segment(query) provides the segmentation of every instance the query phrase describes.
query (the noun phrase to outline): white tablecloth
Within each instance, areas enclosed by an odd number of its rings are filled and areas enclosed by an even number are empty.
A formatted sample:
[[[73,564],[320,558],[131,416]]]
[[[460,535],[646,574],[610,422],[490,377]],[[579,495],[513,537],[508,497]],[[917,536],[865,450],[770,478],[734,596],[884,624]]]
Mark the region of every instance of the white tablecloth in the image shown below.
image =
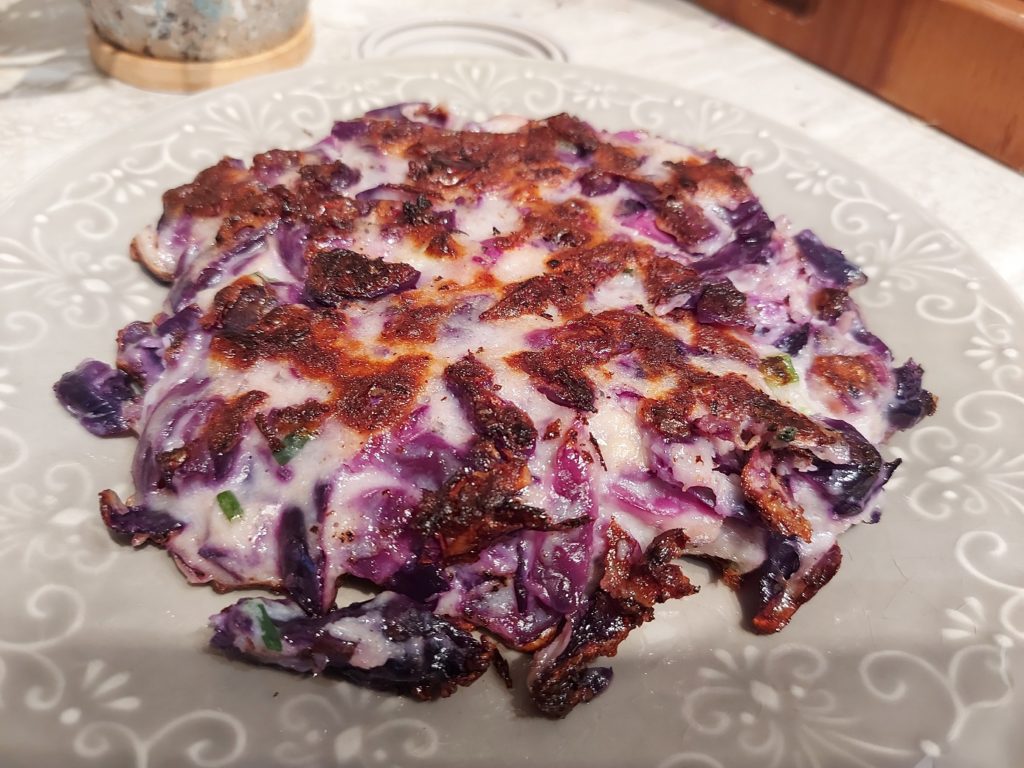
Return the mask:
[[[418,0],[312,0],[317,43],[307,66],[342,62],[354,56],[355,42],[371,28],[424,14],[470,16],[512,20],[544,31],[563,46],[572,62],[600,66],[708,92],[797,129],[860,164],[910,196],[937,219],[955,231],[1024,298],[1024,177],[894,108],[779,49],[680,0],[487,0],[435,0],[427,6]],[[184,97],[144,92],[105,78],[93,69],[85,45],[86,17],[76,0],[0,0],[0,205],[0,211],[41,171],[162,105]]]

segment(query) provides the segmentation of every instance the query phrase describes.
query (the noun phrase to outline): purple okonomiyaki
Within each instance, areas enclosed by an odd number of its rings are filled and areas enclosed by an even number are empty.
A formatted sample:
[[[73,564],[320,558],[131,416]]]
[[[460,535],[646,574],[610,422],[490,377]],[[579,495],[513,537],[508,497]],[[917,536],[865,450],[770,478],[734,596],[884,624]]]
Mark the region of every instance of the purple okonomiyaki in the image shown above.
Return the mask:
[[[246,163],[227,158],[164,196],[162,218],[132,241],[132,254],[154,277],[171,285],[163,312],[119,331],[115,366],[88,360],[55,384],[58,399],[92,434],[138,438],[132,469],[134,496],[100,493],[100,512],[114,536],[166,549],[188,581],[217,589],[264,588],[278,597],[245,597],[212,618],[212,645],[227,656],[426,699],[448,696],[493,667],[512,684],[499,646],[532,654],[525,685],[540,714],[558,718],[604,691],[613,674],[604,662],[632,630],[653,618],[655,604],[696,592],[677,561],[685,555],[711,561],[727,585],[754,595],[753,631],[777,632],[835,575],[842,559],[837,537],[856,523],[878,521],[881,489],[896,468],[876,446],[935,411],[914,361],[897,365],[888,347],[866,327],[849,291],[866,281],[858,268],[811,233],[771,220],[745,182],[750,173],[717,156],[634,131],[607,134],[567,114],[534,121],[508,115],[473,124],[422,104],[405,104],[336,124],[328,137],[304,151],[271,150]],[[379,588],[371,600],[336,606],[337,587],[349,580]]]

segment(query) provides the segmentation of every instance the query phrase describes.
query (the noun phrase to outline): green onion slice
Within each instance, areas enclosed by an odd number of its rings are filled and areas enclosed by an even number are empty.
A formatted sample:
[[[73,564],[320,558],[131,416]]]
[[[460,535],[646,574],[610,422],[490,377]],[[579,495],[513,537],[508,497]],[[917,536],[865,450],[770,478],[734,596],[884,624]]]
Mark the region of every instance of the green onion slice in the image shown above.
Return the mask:
[[[264,605],[258,604],[258,609],[259,613],[258,620],[261,632],[261,638],[264,645],[268,650],[279,652],[282,651],[282,641],[280,633],[278,629],[268,614]]]
[[[798,430],[792,426],[787,426],[778,430],[775,435],[778,440],[784,442],[790,442],[795,439]]]
[[[286,436],[282,441],[282,447],[273,454],[275,459],[279,465],[285,465],[293,459],[307,442],[312,439],[313,435],[303,431],[297,431]]]
[[[243,510],[236,496],[230,491],[223,491],[217,494],[216,499],[224,515],[229,521],[234,519],[243,515]]]
[[[796,382],[799,377],[793,365],[791,358],[787,353],[762,359],[760,366],[760,371],[768,383],[775,386],[783,386]]]

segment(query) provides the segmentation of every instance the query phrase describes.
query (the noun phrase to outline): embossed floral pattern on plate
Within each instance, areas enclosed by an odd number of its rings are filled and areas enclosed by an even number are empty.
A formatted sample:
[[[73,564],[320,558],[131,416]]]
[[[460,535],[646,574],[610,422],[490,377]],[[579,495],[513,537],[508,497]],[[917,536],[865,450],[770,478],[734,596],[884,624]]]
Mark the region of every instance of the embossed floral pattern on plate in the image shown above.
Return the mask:
[[[357,63],[343,70],[290,72],[195,97],[114,136],[46,175],[8,211],[0,225],[0,560],[6,586],[0,609],[0,760],[4,765],[67,764],[99,765],[282,766],[563,765],[723,768],[727,766],[1004,766],[1024,761],[1024,740],[1013,727],[1024,717],[1024,526],[1024,371],[1020,359],[1023,309],[963,244],[865,171],[787,130],[714,98],[595,70],[514,60],[398,60]],[[767,208],[846,250],[873,279],[858,295],[872,327],[902,356],[921,360],[941,401],[939,414],[890,448],[905,460],[888,493],[882,525],[862,527],[847,538],[841,574],[780,636],[761,638],[742,630],[734,601],[721,584],[662,612],[659,620],[623,645],[614,663],[618,680],[606,695],[557,724],[532,718],[490,678],[440,704],[420,705],[333,683],[229,664],[204,650],[204,620],[228,599],[186,586],[157,551],[131,552],[109,541],[95,511],[95,491],[108,486],[127,491],[130,444],[83,436],[51,399],[51,382],[85,355],[111,359],[114,331],[130,319],[153,314],[162,294],[125,256],[131,234],[158,215],[160,193],[226,154],[245,157],[272,146],[302,146],[326,131],[331,122],[387,103],[411,99],[443,102],[474,119],[500,111],[541,115],[569,110],[610,129],[644,127],[750,165]]]

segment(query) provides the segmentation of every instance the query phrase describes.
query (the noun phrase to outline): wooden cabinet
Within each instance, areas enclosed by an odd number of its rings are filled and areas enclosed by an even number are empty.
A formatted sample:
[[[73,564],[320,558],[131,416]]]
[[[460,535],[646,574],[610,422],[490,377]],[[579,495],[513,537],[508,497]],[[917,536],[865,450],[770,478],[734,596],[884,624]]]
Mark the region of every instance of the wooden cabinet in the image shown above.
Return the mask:
[[[874,93],[1016,169],[1024,171],[1024,0],[693,0],[704,7]]]

